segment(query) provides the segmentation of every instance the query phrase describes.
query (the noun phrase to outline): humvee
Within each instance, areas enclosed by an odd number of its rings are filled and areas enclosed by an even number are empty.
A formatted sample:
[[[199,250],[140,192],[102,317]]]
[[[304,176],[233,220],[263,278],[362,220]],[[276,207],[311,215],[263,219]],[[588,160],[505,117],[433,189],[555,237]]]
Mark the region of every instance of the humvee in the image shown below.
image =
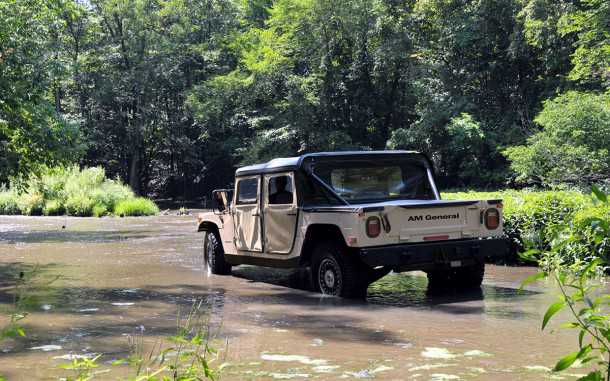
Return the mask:
[[[400,272],[419,270],[426,271],[430,287],[480,287],[483,278],[485,258],[505,255],[506,248],[502,220],[502,200],[456,201],[442,200],[436,185],[432,163],[424,154],[410,151],[364,151],[311,153],[296,157],[274,159],[266,163],[239,168],[236,172],[234,189],[217,190],[212,193],[216,204],[213,212],[198,214],[198,230],[204,232],[204,258],[213,274],[230,274],[232,266],[244,264],[283,268],[301,267],[310,270],[312,284],[317,292],[346,297],[365,296],[368,285],[391,271]]]

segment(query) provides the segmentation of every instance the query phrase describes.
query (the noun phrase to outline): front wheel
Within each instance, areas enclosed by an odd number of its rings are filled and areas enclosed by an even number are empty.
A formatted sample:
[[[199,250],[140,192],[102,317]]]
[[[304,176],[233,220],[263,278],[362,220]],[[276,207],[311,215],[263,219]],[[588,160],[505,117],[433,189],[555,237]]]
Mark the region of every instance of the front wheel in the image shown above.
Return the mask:
[[[213,274],[222,275],[227,275],[231,273],[231,265],[226,262],[223,249],[218,236],[214,231],[209,231],[205,233],[204,246],[204,256],[208,266]]]
[[[334,244],[328,243],[321,243],[314,251],[312,265],[312,276],[314,288],[323,294],[332,295],[350,298],[363,297],[366,295],[366,289],[369,283],[363,282],[362,271],[360,264]]]

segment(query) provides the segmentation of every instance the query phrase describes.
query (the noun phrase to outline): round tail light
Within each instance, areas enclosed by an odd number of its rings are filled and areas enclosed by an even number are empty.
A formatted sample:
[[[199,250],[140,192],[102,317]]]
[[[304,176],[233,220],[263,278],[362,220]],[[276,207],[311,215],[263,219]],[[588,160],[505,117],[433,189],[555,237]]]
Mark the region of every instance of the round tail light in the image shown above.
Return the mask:
[[[373,238],[378,237],[381,231],[381,222],[379,218],[372,216],[374,217],[369,217],[366,221],[366,232],[368,237]]]
[[[498,210],[494,208],[490,208],[485,211],[484,220],[486,228],[490,230],[495,230],[493,229],[499,228],[498,227],[500,223],[500,215]]]

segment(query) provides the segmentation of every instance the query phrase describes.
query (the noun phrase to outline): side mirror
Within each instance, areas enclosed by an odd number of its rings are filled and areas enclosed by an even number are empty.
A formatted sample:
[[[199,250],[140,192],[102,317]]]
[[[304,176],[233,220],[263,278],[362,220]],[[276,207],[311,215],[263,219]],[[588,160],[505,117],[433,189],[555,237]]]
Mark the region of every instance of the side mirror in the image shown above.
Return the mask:
[[[219,190],[213,190],[212,195],[213,211],[215,212],[222,213],[229,209],[231,200],[231,196],[232,190],[224,189]]]

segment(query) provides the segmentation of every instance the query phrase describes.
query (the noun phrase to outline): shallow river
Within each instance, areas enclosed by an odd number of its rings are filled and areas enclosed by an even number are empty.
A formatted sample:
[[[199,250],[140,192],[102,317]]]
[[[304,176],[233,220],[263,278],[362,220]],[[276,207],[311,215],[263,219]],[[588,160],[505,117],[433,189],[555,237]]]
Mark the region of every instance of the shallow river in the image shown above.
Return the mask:
[[[110,365],[111,360],[125,357],[134,342],[143,343],[145,351],[176,331],[176,318],[179,312],[185,313],[195,300],[203,300],[206,310],[211,312],[210,329],[218,334],[214,341],[227,365],[222,372],[222,380],[321,379],[444,380],[517,380],[574,379],[585,371],[578,369],[554,375],[547,370],[558,358],[575,349],[577,334],[557,328],[561,315],[548,332],[540,332],[541,318],[547,306],[556,299],[557,290],[547,283],[538,283],[521,292],[517,291],[520,281],[537,270],[533,268],[487,265],[482,291],[428,295],[425,273],[391,274],[369,287],[367,301],[352,301],[322,296],[306,291],[306,282],[299,272],[243,266],[235,269],[233,276],[208,275],[203,266],[201,234],[197,233],[193,217],[164,216],[140,218],[95,218],[13,217],[0,216],[0,302],[5,307],[12,301],[10,280],[35,267],[44,293],[31,301],[31,312],[23,322],[27,337],[0,343],[0,374],[11,380],[55,379],[72,374],[57,367],[76,355],[102,354],[99,370],[105,371],[97,379],[113,379],[128,372],[127,367]],[[6,317],[0,317],[0,324],[6,323]]]

